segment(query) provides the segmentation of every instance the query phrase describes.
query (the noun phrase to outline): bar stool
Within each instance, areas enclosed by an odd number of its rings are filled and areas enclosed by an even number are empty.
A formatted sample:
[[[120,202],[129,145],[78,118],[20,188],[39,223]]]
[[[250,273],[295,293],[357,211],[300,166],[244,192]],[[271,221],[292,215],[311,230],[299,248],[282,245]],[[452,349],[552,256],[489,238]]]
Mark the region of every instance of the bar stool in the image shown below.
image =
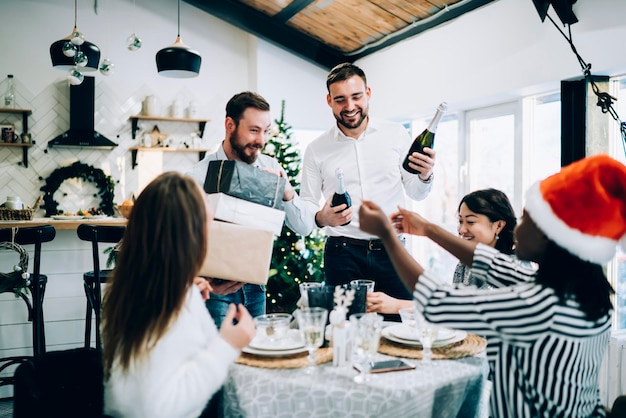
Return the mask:
[[[86,272],[83,276],[86,299],[85,349],[91,347],[91,326],[93,312],[95,315],[95,324],[96,346],[97,350],[101,350],[100,326],[101,312],[101,284],[107,282],[113,269],[100,269],[100,254],[99,243],[118,243],[122,238],[125,230],[125,226],[112,226],[102,225],[82,224],[77,227],[77,232],[79,239],[91,242],[92,246],[93,270]]]
[[[16,228],[0,228],[0,242],[9,243],[15,243],[21,246],[28,245],[34,245],[34,255],[32,267],[32,272],[29,277],[30,283],[28,287],[31,293],[31,299],[23,292],[18,295],[23,299],[27,306],[28,312],[28,319],[32,324],[33,357],[37,358],[44,354],[46,349],[43,307],[43,303],[47,280],[47,276],[40,273],[42,243],[52,241],[56,235],[56,229],[50,225]],[[0,372],[12,365],[29,360],[32,356],[14,356],[0,359],[0,363],[4,363],[0,368]],[[14,377],[0,377],[0,386],[14,384]],[[27,264],[24,269],[27,270]]]

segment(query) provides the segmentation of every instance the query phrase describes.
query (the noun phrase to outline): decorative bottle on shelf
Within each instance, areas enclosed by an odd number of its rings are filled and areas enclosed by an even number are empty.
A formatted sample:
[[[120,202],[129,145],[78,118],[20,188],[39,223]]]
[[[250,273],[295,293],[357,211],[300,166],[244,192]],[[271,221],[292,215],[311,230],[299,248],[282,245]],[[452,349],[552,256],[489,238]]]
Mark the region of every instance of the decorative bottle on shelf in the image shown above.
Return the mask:
[[[8,108],[12,108],[15,107],[15,95],[13,75],[9,74],[7,77],[7,88],[6,92],[4,96],[4,107]]]
[[[345,187],[344,180],[344,174],[342,168],[337,168],[335,172],[336,178],[336,191],[333,195],[331,203],[331,207],[335,207],[343,204],[347,205],[346,209],[351,207],[351,199]],[[351,222],[348,222],[342,225],[343,226],[347,225]]]
[[[427,128],[422,131],[414,140],[403,162],[402,167],[407,171],[413,174],[420,174],[420,170],[415,170],[409,166],[409,156],[416,152],[423,153],[423,148],[428,147],[432,149],[434,145],[434,142],[437,126],[442,116],[447,110],[447,102],[443,102],[438,106],[435,114]]]

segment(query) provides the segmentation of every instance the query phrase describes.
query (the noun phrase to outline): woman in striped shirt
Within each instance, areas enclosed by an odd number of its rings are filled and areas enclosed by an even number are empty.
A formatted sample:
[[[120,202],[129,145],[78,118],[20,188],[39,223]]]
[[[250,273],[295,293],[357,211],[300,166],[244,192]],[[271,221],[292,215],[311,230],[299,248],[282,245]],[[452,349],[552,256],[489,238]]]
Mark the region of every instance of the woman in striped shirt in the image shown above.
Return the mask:
[[[488,341],[488,356],[493,373],[494,390],[491,402],[491,416],[498,417],[575,417],[604,416],[606,411],[599,400],[598,371],[609,340],[612,308],[609,295],[613,292],[601,267],[614,256],[616,244],[622,239],[626,244],[626,166],[604,155],[596,155],[571,164],[560,172],[532,186],[526,196],[527,200],[521,222],[515,229],[517,258],[538,263],[536,272],[516,262],[514,258],[486,245],[466,241],[427,221],[418,214],[400,209],[388,222],[383,212],[373,202],[363,202],[360,211],[360,225],[363,230],[381,237],[401,278],[409,288],[413,288],[416,305],[429,321],[443,326],[467,330],[486,337]],[[472,274],[488,282],[492,289],[457,289],[432,277],[395,239],[398,232],[428,237],[467,264],[472,266]]]

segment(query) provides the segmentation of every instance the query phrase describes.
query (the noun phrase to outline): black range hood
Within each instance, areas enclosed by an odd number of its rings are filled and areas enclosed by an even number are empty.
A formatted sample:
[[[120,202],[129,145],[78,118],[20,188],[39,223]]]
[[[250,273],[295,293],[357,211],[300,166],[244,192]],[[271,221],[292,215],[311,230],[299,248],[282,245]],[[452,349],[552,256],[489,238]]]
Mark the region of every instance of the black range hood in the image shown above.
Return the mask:
[[[48,142],[48,147],[63,148],[87,147],[91,149],[98,149],[109,150],[118,146],[118,145],[102,135],[94,129],[95,97],[95,78],[86,76],[80,85],[70,85],[70,129],[64,133],[56,137]]]

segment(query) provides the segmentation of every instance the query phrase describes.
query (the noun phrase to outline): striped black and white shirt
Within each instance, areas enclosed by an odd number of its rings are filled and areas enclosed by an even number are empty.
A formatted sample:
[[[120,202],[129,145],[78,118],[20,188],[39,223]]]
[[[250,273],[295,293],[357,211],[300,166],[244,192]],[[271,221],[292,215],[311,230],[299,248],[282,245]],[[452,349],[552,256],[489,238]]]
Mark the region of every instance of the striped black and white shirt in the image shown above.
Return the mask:
[[[574,300],[562,304],[552,289],[536,283],[533,278],[534,269],[515,262],[515,258],[480,243],[475,251],[472,273],[488,282],[492,289],[458,288],[443,282],[425,272],[415,286],[414,296],[418,307],[429,321],[447,327],[465,330],[485,337],[488,342],[487,353],[493,375],[494,389],[491,400],[491,416],[496,417],[578,417],[605,416],[605,411],[599,398],[598,377],[599,369],[610,338],[610,314],[596,321],[589,321]]]

